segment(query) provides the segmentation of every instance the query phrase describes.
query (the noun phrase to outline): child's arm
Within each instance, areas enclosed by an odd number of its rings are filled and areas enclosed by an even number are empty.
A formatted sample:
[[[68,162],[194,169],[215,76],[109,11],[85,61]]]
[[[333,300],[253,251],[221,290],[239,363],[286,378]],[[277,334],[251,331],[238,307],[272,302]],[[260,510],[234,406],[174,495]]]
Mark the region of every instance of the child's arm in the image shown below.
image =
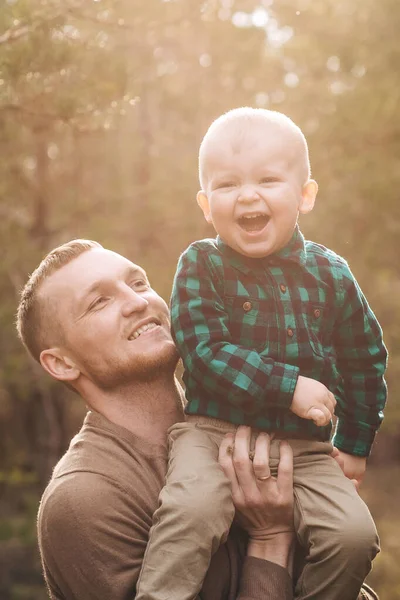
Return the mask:
[[[217,283],[222,276],[208,258],[208,253],[199,245],[206,242],[192,244],[180,258],[173,286],[171,305],[172,332],[183,361],[186,372],[205,392],[210,397],[239,408],[248,415],[263,411],[266,405],[279,408],[291,408],[296,387],[300,379],[302,384],[297,390],[293,411],[304,418],[312,419],[320,426],[329,421],[333,407],[328,390],[320,383],[312,380],[314,397],[311,403],[309,397],[305,398],[304,389],[309,388],[303,378],[299,379],[299,367],[279,362],[260,354],[255,350],[233,343],[231,333],[228,313],[224,304],[224,299],[218,288],[223,287]],[[320,404],[331,407],[321,422],[321,413],[310,410]],[[210,244],[210,251],[214,250]]]
[[[263,357],[257,352],[233,343],[229,328],[229,318],[222,296],[217,289],[218,273],[210,271],[213,267],[196,244],[192,244],[180,258],[174,281],[171,300],[171,314],[172,332],[186,370],[190,377],[197,381],[209,396],[220,398],[222,402],[236,406],[248,414],[254,414],[263,409],[267,401],[274,406],[282,408],[290,408],[299,373],[298,367],[277,362],[267,357]]]
[[[338,421],[333,443],[342,453],[356,457],[368,457],[376,433],[383,419],[383,410],[386,401],[387,391],[384,376],[387,360],[387,351],[382,339],[382,331],[376,318],[347,264],[343,261],[338,279],[341,283],[339,294],[339,317],[335,327],[334,342],[338,363],[338,369],[343,382],[338,394],[336,411]],[[350,457],[344,456],[346,470],[354,475],[354,463]]]

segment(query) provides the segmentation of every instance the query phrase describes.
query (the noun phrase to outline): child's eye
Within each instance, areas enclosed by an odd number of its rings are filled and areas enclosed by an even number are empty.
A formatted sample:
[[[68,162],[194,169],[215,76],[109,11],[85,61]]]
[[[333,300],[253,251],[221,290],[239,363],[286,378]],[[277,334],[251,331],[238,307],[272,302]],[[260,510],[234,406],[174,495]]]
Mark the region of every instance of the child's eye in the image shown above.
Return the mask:
[[[230,188],[235,186],[235,182],[227,180],[228,181],[223,181],[219,183],[216,185],[216,189]]]
[[[263,177],[260,181],[261,184],[265,184],[276,183],[278,180],[279,182],[278,178],[270,176],[266,177]]]

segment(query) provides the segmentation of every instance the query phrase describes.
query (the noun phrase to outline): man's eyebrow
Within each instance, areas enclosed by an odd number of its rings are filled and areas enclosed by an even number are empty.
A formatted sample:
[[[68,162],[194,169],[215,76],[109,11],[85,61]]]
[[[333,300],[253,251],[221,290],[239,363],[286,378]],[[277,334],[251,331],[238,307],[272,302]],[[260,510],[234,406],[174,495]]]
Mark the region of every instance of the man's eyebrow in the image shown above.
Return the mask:
[[[138,275],[144,277],[147,281],[148,279],[146,272],[141,267],[132,264],[126,269],[125,274],[125,278],[127,278]]]

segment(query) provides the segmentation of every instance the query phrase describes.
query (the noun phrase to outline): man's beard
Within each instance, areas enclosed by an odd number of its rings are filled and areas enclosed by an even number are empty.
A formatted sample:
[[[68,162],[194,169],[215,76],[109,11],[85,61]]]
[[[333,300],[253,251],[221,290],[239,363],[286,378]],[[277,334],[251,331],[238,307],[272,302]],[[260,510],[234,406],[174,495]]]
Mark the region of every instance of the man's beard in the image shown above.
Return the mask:
[[[179,359],[178,353],[175,347],[171,345],[166,348],[161,352],[157,352],[154,357],[137,357],[133,365],[128,362],[118,361],[110,362],[106,370],[99,370],[97,366],[90,361],[86,361],[86,368],[89,373],[92,380],[98,388],[109,392],[115,390],[139,383],[153,382],[169,375],[173,376]]]

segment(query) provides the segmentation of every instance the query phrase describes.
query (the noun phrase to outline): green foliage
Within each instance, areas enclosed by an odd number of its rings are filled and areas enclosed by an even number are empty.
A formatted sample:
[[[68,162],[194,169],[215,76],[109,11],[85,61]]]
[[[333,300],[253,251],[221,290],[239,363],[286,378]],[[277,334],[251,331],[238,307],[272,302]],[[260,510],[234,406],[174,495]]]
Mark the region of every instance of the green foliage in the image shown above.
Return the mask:
[[[7,490],[7,503],[0,517],[0,545],[18,542],[32,553],[34,546],[34,519],[39,491],[81,420],[84,408],[67,390],[46,379],[25,353],[14,333],[14,317],[20,287],[48,249],[73,237],[90,237],[144,265],[155,287],[167,300],[178,255],[192,240],[212,234],[196,206],[198,145],[210,121],[226,110],[243,104],[263,106],[285,112],[301,125],[309,141],[313,173],[321,187],[316,208],[301,224],[306,235],[346,256],[382,323],[391,355],[389,373],[390,401],[375,452],[376,460],[398,461],[400,410],[396,404],[400,377],[400,327],[398,243],[400,228],[400,205],[397,198],[400,179],[399,61],[400,6],[397,0],[279,0],[146,0],[8,0],[0,10],[0,236],[3,245],[0,266],[0,486]],[[371,484],[368,497],[383,534],[383,550],[372,577],[384,600],[400,596],[395,579],[399,549],[391,540],[390,527],[399,532],[399,524],[382,515],[388,498],[374,505],[378,493]],[[40,598],[40,566],[35,562],[33,580],[3,584],[0,595],[5,598]],[[390,483],[390,475],[380,485]]]

